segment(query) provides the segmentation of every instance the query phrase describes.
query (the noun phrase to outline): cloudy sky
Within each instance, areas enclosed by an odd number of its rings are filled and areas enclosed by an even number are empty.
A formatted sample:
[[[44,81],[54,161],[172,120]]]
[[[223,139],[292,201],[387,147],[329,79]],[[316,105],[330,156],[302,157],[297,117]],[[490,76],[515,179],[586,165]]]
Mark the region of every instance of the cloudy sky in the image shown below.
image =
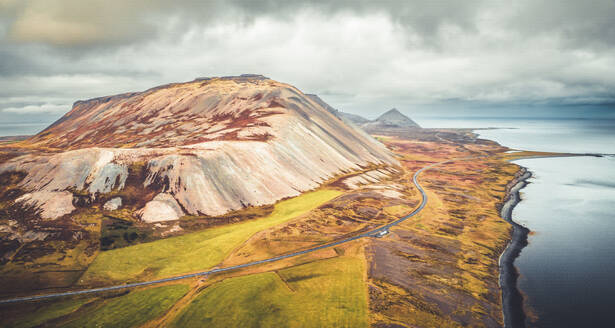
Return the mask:
[[[294,85],[305,92],[316,93],[336,108],[372,117],[393,106],[414,116],[445,115],[524,115],[543,111],[564,116],[577,116],[615,113],[615,1],[534,0],[506,1],[293,1],[91,0],[0,0],[0,120],[4,122],[31,120],[52,121],[68,111],[75,100],[145,89],[164,83],[192,80],[196,77],[257,73]]]

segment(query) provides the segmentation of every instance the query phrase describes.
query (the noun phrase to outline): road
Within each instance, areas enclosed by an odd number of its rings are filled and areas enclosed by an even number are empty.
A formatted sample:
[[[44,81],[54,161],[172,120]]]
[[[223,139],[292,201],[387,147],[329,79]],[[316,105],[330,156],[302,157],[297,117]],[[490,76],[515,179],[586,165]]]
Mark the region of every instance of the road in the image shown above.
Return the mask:
[[[418,214],[425,206],[428,200],[427,194],[418,182],[418,178],[421,173],[434,167],[440,165],[453,161],[470,159],[475,157],[469,157],[452,160],[449,160],[432,164],[424,167],[415,172],[413,176],[413,183],[419,191],[422,199],[420,205],[409,214],[385,225],[361,234],[311,248],[262,260],[247,263],[223,268],[218,268],[200,272],[188,274],[167,278],[136,283],[89,289],[23,297],[0,300],[0,304],[4,304],[55,298],[65,296],[86,294],[124,289],[157,284],[195,277],[204,276],[221,272],[234,270],[266,263],[274,262],[333,247],[359,239],[367,237],[378,237],[384,235],[392,227]]]

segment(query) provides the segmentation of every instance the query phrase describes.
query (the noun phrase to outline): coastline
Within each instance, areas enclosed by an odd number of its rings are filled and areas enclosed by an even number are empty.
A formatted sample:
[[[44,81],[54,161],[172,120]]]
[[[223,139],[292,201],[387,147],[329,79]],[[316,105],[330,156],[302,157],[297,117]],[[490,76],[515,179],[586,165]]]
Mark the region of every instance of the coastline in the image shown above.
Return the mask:
[[[507,192],[500,210],[500,216],[514,227],[511,234],[511,239],[500,257],[499,262],[500,271],[499,282],[502,293],[502,306],[504,322],[504,327],[509,328],[525,327],[526,316],[523,309],[523,297],[517,286],[517,282],[519,274],[514,264],[515,259],[520,255],[521,251],[528,243],[528,235],[530,230],[512,220],[512,212],[515,206],[521,201],[520,192],[528,183],[527,180],[533,175],[526,168],[521,167],[511,182],[505,187]]]

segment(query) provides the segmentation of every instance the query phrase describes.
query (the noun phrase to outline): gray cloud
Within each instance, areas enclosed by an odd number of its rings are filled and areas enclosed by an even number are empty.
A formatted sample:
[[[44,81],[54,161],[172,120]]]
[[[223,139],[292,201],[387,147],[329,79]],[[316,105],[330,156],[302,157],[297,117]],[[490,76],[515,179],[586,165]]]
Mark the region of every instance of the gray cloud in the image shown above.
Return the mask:
[[[7,35],[10,40],[21,42],[41,42],[59,46],[66,46],[104,42],[119,42],[147,36],[153,26],[139,15],[140,10],[148,8],[148,1],[141,0],[124,1],[112,6],[108,1],[96,0],[87,1],[71,0],[36,0],[14,1],[5,1],[3,7],[13,13]]]
[[[615,16],[615,1],[535,1],[525,0],[518,6],[519,10],[514,11],[507,22],[508,26],[517,30],[526,35],[534,35],[539,34],[559,36],[563,44],[573,48],[584,48],[588,47],[605,49],[612,48],[615,43],[615,24],[612,23]]]
[[[128,91],[142,90],[155,85],[202,76],[259,73],[293,84],[305,91],[318,93],[335,107],[373,117],[387,107],[410,108],[428,114],[433,107],[464,105],[485,109],[500,106],[613,105],[615,101],[615,26],[610,22],[615,15],[615,3],[607,0],[582,3],[575,1],[324,1],[170,1],[154,0],[121,1],[109,5],[108,1],[48,0],[0,0],[0,98],[0,116],[22,112],[24,117],[42,112],[57,116],[75,100]]]

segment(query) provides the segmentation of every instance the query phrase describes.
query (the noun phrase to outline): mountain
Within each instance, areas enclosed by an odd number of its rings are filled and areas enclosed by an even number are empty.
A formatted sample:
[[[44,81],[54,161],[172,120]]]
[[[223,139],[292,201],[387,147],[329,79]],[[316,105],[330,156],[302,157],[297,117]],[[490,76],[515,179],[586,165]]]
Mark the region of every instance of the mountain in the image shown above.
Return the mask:
[[[348,113],[343,112],[339,112],[341,117],[346,120],[349,121],[358,126],[360,126],[371,121],[359,115]]]
[[[42,132],[20,143],[21,148],[42,150],[8,160],[0,165],[0,176],[22,171],[23,177],[16,185],[15,202],[27,208],[34,208],[41,217],[51,219],[69,215],[78,207],[88,204],[112,209],[117,204],[139,215],[143,221],[150,222],[176,219],[184,215],[216,216],[248,206],[267,205],[317,187],[336,175],[374,165],[399,165],[384,146],[363,132],[346,124],[332,112],[327,104],[303,93],[294,87],[259,75],[243,75],[232,77],[200,78],[190,82],[168,84],[140,92],[77,101],[69,112]]]
[[[383,114],[375,120],[369,123],[371,125],[375,125],[397,127],[421,127],[411,119],[400,112],[394,108]]]
[[[328,104],[317,95],[315,94],[304,94],[322,107],[324,108],[332,114],[339,117],[339,113],[342,113]]]
[[[369,120],[359,115],[339,111],[327,105],[329,111],[347,123],[359,127],[368,132],[374,134],[397,134],[415,131],[421,128],[417,123],[394,108],[386,112],[376,119],[374,120]],[[316,101],[324,103],[317,95],[308,95]]]
[[[361,125],[362,128],[367,132],[371,134],[386,135],[406,135],[414,133],[421,129],[419,125],[396,109],[394,108],[383,114],[375,120],[369,122]]]
[[[418,124],[411,119],[400,112],[395,108],[388,111],[383,114],[375,120],[369,120],[359,115],[340,111],[325,103],[318,95],[312,94],[305,94],[311,99],[333,114],[347,123],[360,127],[371,133],[376,133],[389,132],[408,129],[421,128]]]
[[[318,95],[312,94],[305,94],[311,99],[320,105],[328,111],[351,126],[361,128],[365,131],[372,134],[402,134],[410,132],[416,132],[416,129],[420,129],[419,125],[411,119],[400,112],[395,108],[391,109],[383,114],[375,120],[369,120],[359,115],[343,112],[336,109],[324,102]]]
[[[339,118],[343,120],[347,123],[351,123],[357,126],[361,126],[361,125],[370,121],[366,119],[361,116],[355,114],[347,113],[338,110],[332,107],[323,101],[318,95],[312,94],[306,94],[306,95],[329,111],[331,113],[335,115]]]

